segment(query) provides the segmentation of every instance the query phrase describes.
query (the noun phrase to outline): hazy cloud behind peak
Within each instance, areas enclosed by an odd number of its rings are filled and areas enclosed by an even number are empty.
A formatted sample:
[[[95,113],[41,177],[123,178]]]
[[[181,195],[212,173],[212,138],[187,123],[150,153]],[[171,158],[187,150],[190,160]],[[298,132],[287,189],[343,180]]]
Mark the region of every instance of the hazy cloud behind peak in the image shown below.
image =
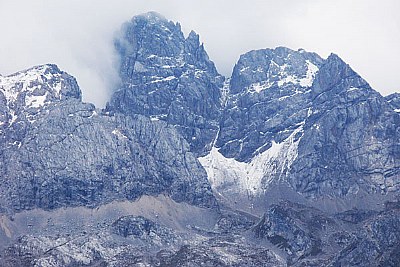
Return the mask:
[[[179,21],[187,35],[192,29],[199,34],[211,59],[215,62],[218,69],[222,74],[229,76],[233,66],[241,54],[253,49],[281,46],[286,46],[296,50],[300,48],[319,53],[323,58],[333,52],[339,55],[376,89],[385,95],[400,89],[400,77],[398,69],[400,62],[400,17],[397,13],[400,8],[400,0],[385,0],[377,1],[363,0],[347,1],[343,0],[327,1],[308,0],[298,1],[294,0],[232,1],[215,0],[211,1],[179,0],[162,1],[148,0],[144,1],[120,0],[111,1],[45,0],[26,1],[18,0],[0,0],[0,23],[1,27],[0,52],[0,73],[5,75],[40,64],[53,63],[76,77],[82,89],[84,100],[102,107],[109,98],[112,88],[118,84],[118,76],[116,70],[118,59],[114,53],[113,38],[123,23],[135,15],[150,11],[155,11],[174,21]]]

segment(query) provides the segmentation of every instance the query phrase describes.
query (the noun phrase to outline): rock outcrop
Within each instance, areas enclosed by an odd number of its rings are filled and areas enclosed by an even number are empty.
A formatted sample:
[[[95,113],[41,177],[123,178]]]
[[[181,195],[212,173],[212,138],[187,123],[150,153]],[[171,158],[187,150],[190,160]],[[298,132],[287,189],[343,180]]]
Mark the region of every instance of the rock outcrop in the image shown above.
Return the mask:
[[[366,205],[365,201],[360,202],[356,199],[368,198],[375,194],[383,196],[382,200],[375,199],[367,205],[376,206],[376,201],[382,203],[400,189],[400,152],[399,148],[400,132],[399,114],[396,109],[396,95],[385,98],[371,88],[368,83],[337,56],[333,54],[324,60],[315,54],[302,50],[296,51],[285,48],[276,48],[249,52],[242,56],[233,71],[226,103],[220,122],[220,129],[211,152],[200,160],[208,172],[209,178],[215,190],[229,199],[236,199],[241,196],[245,199],[252,198],[247,205],[247,209],[257,202],[276,201],[270,197],[281,190],[283,196],[287,194],[313,205],[311,199],[323,199],[324,203],[318,207],[328,210],[348,209],[355,205]],[[343,206],[335,205],[343,202]]]
[[[199,155],[205,154],[209,149],[218,129],[218,122],[221,110],[221,89],[223,85],[224,78],[218,74],[213,62],[209,60],[208,56],[199,40],[199,36],[193,31],[185,38],[178,23],[174,23],[155,13],[149,13],[137,16],[122,27],[120,38],[116,40],[116,46],[121,58],[120,70],[121,88],[115,92],[107,106],[108,111],[119,112],[127,115],[142,114],[154,120],[161,120],[175,126],[191,146],[191,151]]]
[[[1,140],[2,148],[0,154],[1,210],[13,212],[34,208],[52,209],[61,207],[86,205],[93,207],[118,199],[136,199],[143,195],[169,194],[175,200],[206,207],[216,207],[216,203],[209,186],[205,172],[189,149],[187,142],[171,127],[164,122],[153,122],[149,119],[139,115],[132,117],[117,115],[113,116],[96,109],[92,104],[82,103],[80,90],[74,78],[63,72],[53,65],[43,65],[22,72],[1,78],[2,109],[5,115],[1,127]]]

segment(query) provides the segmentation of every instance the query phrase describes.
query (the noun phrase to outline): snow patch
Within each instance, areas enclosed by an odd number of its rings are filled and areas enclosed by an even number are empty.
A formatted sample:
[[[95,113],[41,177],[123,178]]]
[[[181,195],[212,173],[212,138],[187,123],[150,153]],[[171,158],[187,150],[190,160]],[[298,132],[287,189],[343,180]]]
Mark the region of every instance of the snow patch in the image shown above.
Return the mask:
[[[45,105],[46,101],[50,101],[52,99],[56,99],[61,97],[62,82],[62,72],[53,71],[57,67],[50,65],[44,65],[40,66],[37,66],[30,69],[6,76],[0,76],[0,92],[4,94],[11,117],[9,124],[10,125],[14,123],[17,117],[15,109],[21,111],[18,100],[22,95],[25,105],[21,108],[39,108]]]
[[[241,73],[246,71],[251,67],[243,67],[238,71]]]
[[[124,139],[128,139],[128,137],[122,133],[121,132],[119,129],[114,129],[112,132],[112,134],[116,135],[118,137]]]
[[[151,115],[150,118],[151,121],[159,121],[161,119],[165,119],[167,116],[167,114],[161,114],[159,115]]]
[[[359,90],[360,90],[360,88],[352,87],[351,87],[346,91],[349,92]]]
[[[14,146],[18,146],[16,147],[20,148],[22,144],[21,143],[20,141],[15,141],[12,143],[10,143],[10,145]]]
[[[291,83],[293,84],[297,84],[298,82],[297,77],[293,75],[289,75],[287,76],[282,79],[278,81],[278,86],[280,87],[284,85],[285,84]]]
[[[202,76],[205,72],[204,70],[200,70],[198,68],[195,72],[195,77],[197,78],[201,78]]]
[[[319,69],[316,65],[312,63],[308,60],[306,60],[307,68],[306,78],[300,79],[299,84],[303,87],[311,87],[315,78],[316,73],[320,70]]]
[[[291,97],[293,95],[285,95],[287,96],[283,96],[279,98],[278,97],[278,101],[282,101],[286,99]]]
[[[267,186],[276,179],[284,179],[290,169],[293,162],[297,157],[297,151],[299,142],[301,138],[296,138],[298,133],[302,132],[303,128],[303,124],[281,143],[277,143],[273,141],[270,148],[254,157],[249,163],[237,161],[233,158],[226,158],[219,152],[217,148],[213,146],[209,154],[198,159],[205,169],[209,180],[214,190],[223,194],[226,191],[232,191],[238,193],[256,196],[261,194]]]
[[[255,83],[250,86],[248,91],[251,93],[255,93],[253,92],[259,93],[264,90],[270,88],[275,84],[268,81],[268,82],[259,83]]]
[[[249,86],[247,90],[250,93],[259,93],[264,90],[271,88],[274,86],[282,87],[286,84],[298,85],[304,88],[308,88],[312,86],[316,73],[320,70],[317,66],[308,60],[305,61],[307,68],[306,73],[301,76],[297,74],[289,74],[288,70],[289,66],[288,64],[278,65],[275,61],[271,60],[268,70],[267,75],[268,79],[265,81],[254,83]],[[246,68],[242,68],[241,72],[245,70]],[[257,68],[258,73],[261,69]]]
[[[299,85],[303,87],[311,87],[313,83],[315,76],[319,69],[319,68],[308,60],[306,60],[307,70],[307,71],[304,78],[300,78],[295,75],[286,75],[284,70],[288,67],[285,63],[281,68],[281,73],[280,73],[283,77],[282,79],[278,81],[278,86],[281,86],[288,83],[291,83],[295,85]]]
[[[156,83],[169,81],[177,78],[174,76],[170,76],[168,77],[159,79],[151,81],[150,83]]]
[[[95,116],[98,116],[98,114],[96,110],[94,110],[90,116],[87,118],[91,118]]]
[[[47,93],[48,95],[47,91],[44,95],[38,96],[30,95],[25,97],[25,105],[28,107],[38,108],[44,105],[47,98]]]
[[[16,112],[11,112],[11,116],[12,116],[10,121],[9,124],[10,125],[12,125],[18,118],[17,114],[16,116],[15,113]]]

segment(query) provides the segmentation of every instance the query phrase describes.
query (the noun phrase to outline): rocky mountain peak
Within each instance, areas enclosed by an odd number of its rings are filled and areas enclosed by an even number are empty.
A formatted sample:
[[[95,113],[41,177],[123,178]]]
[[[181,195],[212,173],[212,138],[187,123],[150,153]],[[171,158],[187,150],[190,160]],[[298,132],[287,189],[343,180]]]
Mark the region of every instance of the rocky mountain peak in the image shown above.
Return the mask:
[[[325,64],[321,67],[320,72],[316,80],[316,84],[313,88],[313,94],[317,95],[325,91],[329,91],[334,90],[335,93],[338,93],[349,88],[345,88],[351,85],[358,88],[359,87],[370,87],[364,79],[363,79],[347,64],[337,55],[332,53],[326,60]],[[348,82],[343,83],[344,79]]]
[[[6,76],[2,76],[0,82],[0,87],[2,92],[9,101],[15,100],[19,94],[40,94],[40,92],[46,92],[54,97],[62,98],[71,97],[81,99],[81,92],[74,78],[61,70],[55,64],[47,64],[33,67],[29,69]],[[31,104],[34,106],[40,104],[33,104],[28,100],[27,105]],[[70,86],[66,86],[67,83]]]
[[[186,39],[187,41],[192,42],[198,45],[199,43],[199,38],[200,38],[199,36],[195,31],[191,30],[187,38]]]
[[[121,37],[115,41],[117,50],[121,53],[122,57],[126,56],[139,57],[138,59],[148,57],[175,57],[180,55],[184,38],[180,25],[168,20],[155,12],[148,13],[133,17],[131,21],[124,24],[121,31]]]
[[[193,31],[185,38],[178,23],[174,23],[158,17],[154,18],[154,14],[146,14],[135,17],[123,27],[120,39],[116,40],[116,48],[121,58],[120,75],[122,82],[121,88],[114,94],[107,106],[107,110],[121,112],[128,115],[141,114],[149,117],[153,120],[163,120],[175,126],[190,144],[195,153],[205,153],[207,147],[212,141],[217,131],[218,119],[221,107],[220,98],[224,79],[217,71],[213,62],[209,60],[207,53],[199,40],[199,36]]]
[[[62,71],[56,65],[50,64],[37,66],[6,76],[0,77],[0,102],[1,124],[9,126],[19,119],[30,121],[34,120],[34,115],[38,113],[45,107],[56,102],[63,101],[69,99],[74,99],[81,100],[81,91],[74,77]]]
[[[346,63],[338,56],[334,54],[331,54],[320,68],[318,75],[317,75],[311,92],[313,100],[314,110],[315,114],[319,110],[325,110],[332,109],[340,103],[355,103],[369,99],[376,98],[381,98],[380,94],[371,88],[371,86],[357,73]]]
[[[385,97],[385,98],[388,102],[394,109],[397,113],[400,113],[400,93],[396,93],[398,92],[391,94]]]
[[[296,51],[283,47],[272,49],[266,49],[250,51],[241,56],[233,71],[229,86],[229,93],[221,122],[221,129],[216,144],[224,156],[242,161],[247,161],[271,147],[275,143],[284,142],[307,118],[311,101],[311,89],[320,67],[324,64],[324,60],[316,54],[307,52],[303,50]]]
[[[135,20],[144,20],[152,24],[157,24],[167,22],[169,21],[161,14],[157,12],[153,11],[150,11],[134,17]]]
[[[264,90],[279,87],[290,85],[299,85],[298,87],[306,88],[311,86],[316,73],[324,60],[316,54],[307,52],[303,50],[295,51],[285,47],[278,47],[274,49],[264,49],[251,51],[241,56],[233,71],[231,82],[231,93],[235,94],[244,90],[258,93]]]

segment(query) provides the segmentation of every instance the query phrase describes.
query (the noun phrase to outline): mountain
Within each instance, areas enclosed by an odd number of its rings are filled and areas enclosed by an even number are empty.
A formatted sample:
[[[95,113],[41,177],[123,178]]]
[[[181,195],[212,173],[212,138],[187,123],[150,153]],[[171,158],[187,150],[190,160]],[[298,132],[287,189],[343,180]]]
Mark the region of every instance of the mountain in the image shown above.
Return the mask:
[[[174,23],[155,13],[148,13],[134,17],[130,22],[124,24],[120,38],[116,40],[116,48],[120,55],[121,61],[120,67],[121,89],[115,92],[107,106],[108,111],[118,112],[129,115],[136,114],[144,115],[154,120],[162,120],[174,126],[190,145],[191,151],[198,155],[205,155],[218,129],[218,122],[221,110],[221,89],[224,79],[217,71],[212,61],[210,61],[204,47],[199,41],[199,36],[193,31],[185,38],[178,23]]]
[[[390,192],[398,192],[400,179],[399,126],[399,114],[394,110],[392,105],[337,56],[332,54],[325,61],[313,53],[308,53],[303,50],[295,51],[285,48],[252,51],[242,56],[236,65],[230,83],[230,92],[222,117],[220,130],[210,154],[200,160],[207,170],[214,188],[226,198],[231,200],[241,198],[243,203],[248,202],[241,208],[263,210],[266,202],[276,201],[285,196],[289,199],[315,206],[331,212],[339,211],[356,207],[374,206],[396,196]],[[373,199],[370,204],[366,205],[366,199]]]
[[[0,169],[2,186],[1,191],[1,211],[19,211],[35,208],[52,209],[67,206],[79,206],[86,205],[92,207],[118,199],[136,199],[145,194],[157,195],[163,193],[170,195],[175,201],[184,201],[198,206],[215,207],[216,203],[208,185],[206,174],[189,149],[187,144],[174,129],[162,122],[154,122],[139,115],[133,119],[118,115],[112,116],[96,109],[92,104],[82,103],[80,90],[74,78],[52,65],[44,65],[1,78],[1,88],[0,92],[2,116],[1,141],[2,145]]]
[[[390,198],[385,193],[398,190],[400,160],[399,155],[398,115],[388,101],[371,88],[362,78],[337,56],[333,54],[326,59],[302,49],[295,51],[283,47],[251,51],[241,56],[234,68],[230,79],[224,79],[216,70],[199,41],[198,35],[192,31],[185,40],[179,24],[169,21],[154,12],[135,17],[122,27],[120,38],[115,41],[121,57],[120,74],[122,84],[107,106],[107,111],[129,115],[142,114],[154,120],[163,120],[174,126],[191,145],[191,151],[196,154],[207,171],[212,187],[229,203],[239,199],[243,209],[262,212],[266,202],[274,201],[289,192],[297,201],[314,203],[313,199],[321,199],[320,208],[339,211],[364,204],[363,197],[375,193],[374,203],[381,197],[381,203]],[[343,202],[343,206],[336,205],[338,199]]]
[[[240,56],[229,79],[218,73],[195,32],[184,35],[179,24],[153,12],[136,16],[123,25],[114,45],[120,58],[120,81],[104,111],[82,101],[79,87],[75,79],[54,65],[43,65],[0,78],[0,266],[399,266],[400,208],[400,98],[398,93],[383,97],[334,53],[325,59],[314,53],[281,47],[251,51]]]

